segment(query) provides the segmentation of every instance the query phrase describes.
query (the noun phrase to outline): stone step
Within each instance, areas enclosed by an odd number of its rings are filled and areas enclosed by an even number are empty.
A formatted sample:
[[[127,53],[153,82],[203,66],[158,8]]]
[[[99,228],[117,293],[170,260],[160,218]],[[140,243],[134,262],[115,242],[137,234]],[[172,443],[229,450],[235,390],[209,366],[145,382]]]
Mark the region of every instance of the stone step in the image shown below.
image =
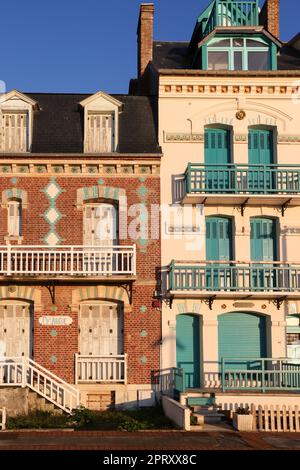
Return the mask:
[[[212,413],[203,413],[203,415],[200,411],[200,413],[193,413],[193,415],[199,424],[214,424],[221,423],[225,417],[223,414],[211,412]]]

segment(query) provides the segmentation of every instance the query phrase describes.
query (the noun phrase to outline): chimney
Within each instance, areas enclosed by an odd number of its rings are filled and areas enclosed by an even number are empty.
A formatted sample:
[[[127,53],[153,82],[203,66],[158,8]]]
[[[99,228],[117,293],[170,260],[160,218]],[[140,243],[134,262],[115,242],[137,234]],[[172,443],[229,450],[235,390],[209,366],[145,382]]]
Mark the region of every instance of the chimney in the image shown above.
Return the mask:
[[[153,56],[153,30],[154,8],[154,4],[150,3],[145,3],[140,5],[140,13],[137,33],[138,37],[138,76],[139,78],[143,75],[148,64],[152,60]]]
[[[280,0],[265,0],[263,7],[260,14],[260,24],[264,25],[265,29],[278,39],[280,35]]]

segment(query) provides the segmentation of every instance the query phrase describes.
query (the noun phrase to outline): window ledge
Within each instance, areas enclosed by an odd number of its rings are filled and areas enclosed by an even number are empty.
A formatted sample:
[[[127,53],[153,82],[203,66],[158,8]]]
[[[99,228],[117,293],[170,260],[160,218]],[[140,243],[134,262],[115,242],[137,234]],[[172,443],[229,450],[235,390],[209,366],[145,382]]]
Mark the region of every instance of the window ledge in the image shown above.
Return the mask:
[[[16,236],[8,235],[4,237],[4,239],[8,245],[11,241],[15,241],[20,245],[22,244],[23,240],[24,237],[22,236]]]

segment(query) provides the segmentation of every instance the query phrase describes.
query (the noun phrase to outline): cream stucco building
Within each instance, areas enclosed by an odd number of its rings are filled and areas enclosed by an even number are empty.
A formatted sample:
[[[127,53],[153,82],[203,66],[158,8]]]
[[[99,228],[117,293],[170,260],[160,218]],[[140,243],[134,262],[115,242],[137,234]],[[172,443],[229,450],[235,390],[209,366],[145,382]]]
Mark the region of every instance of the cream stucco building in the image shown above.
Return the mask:
[[[159,140],[163,153],[161,172],[161,198],[162,280],[161,284],[162,324],[161,369],[166,376],[172,370],[175,390],[188,393],[210,390],[228,392],[284,392],[299,391],[298,357],[300,357],[300,160],[300,49],[298,36],[285,44],[279,36],[279,1],[269,0],[260,8],[258,1],[213,0],[199,17],[190,42],[152,42],[153,5],[145,4],[141,6],[139,54],[140,77],[138,82],[132,82],[131,89],[138,93],[150,93],[157,97],[157,113]]]

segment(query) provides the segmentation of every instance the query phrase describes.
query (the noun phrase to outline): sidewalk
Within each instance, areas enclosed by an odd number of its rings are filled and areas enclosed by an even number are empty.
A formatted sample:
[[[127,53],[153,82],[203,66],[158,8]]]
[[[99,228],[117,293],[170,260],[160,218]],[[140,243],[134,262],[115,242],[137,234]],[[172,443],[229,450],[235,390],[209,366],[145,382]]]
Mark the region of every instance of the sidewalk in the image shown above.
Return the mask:
[[[81,431],[76,432],[50,431],[6,431],[0,433],[0,452],[6,450],[124,450],[179,450],[221,450],[247,450],[300,450],[300,433],[252,433],[224,432],[193,432],[189,433],[178,431],[129,433],[125,432],[103,432]]]

